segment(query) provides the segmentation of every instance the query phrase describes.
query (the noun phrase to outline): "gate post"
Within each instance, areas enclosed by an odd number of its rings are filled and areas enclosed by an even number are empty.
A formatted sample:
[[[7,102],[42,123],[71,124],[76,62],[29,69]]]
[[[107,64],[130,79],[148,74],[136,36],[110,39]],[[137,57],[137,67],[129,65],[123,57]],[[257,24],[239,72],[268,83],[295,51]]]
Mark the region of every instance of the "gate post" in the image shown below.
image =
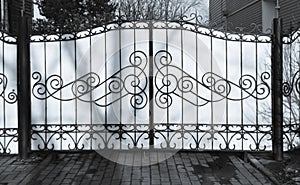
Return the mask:
[[[280,18],[275,18],[273,21],[272,47],[272,62],[271,66],[272,82],[272,120],[272,146],[273,156],[275,160],[279,161],[283,160],[283,103],[282,84],[283,76],[282,78],[283,72],[283,60],[282,32],[282,22]]]
[[[31,144],[30,140],[31,136],[31,131],[30,127],[31,123],[31,101],[30,68],[30,30],[29,32],[31,18],[30,16],[26,16],[24,11],[25,9],[25,1],[23,0],[23,7],[21,8],[20,17],[18,23],[19,28],[17,35],[17,78],[18,100],[18,139],[19,159],[29,159],[31,150]]]

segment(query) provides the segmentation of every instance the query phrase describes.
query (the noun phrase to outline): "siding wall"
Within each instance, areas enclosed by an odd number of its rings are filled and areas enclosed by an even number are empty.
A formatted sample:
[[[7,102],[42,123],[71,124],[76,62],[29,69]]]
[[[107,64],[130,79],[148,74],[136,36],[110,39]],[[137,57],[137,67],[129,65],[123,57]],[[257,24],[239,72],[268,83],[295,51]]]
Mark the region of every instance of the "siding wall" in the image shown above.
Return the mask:
[[[9,24],[9,30],[10,34],[15,35],[17,34],[18,30],[18,21],[20,18],[20,11],[23,5],[21,0],[8,0],[8,6]],[[25,12],[24,12],[26,16],[31,17],[32,17],[32,1],[30,0],[25,0]]]
[[[255,0],[227,0],[226,3],[226,9],[230,12],[236,11],[237,10],[241,8],[254,1]]]
[[[209,4],[210,14],[209,12],[210,17],[210,21],[212,25],[217,24],[217,26],[222,27],[222,25],[226,22],[231,23],[227,26],[232,30],[233,28],[241,26],[246,27],[250,27],[251,23],[262,24],[262,5],[261,1],[258,2],[246,8],[241,11],[234,14],[232,14],[232,13],[241,8],[256,0],[210,0]],[[224,12],[229,15],[226,20],[226,17],[224,16]]]
[[[237,27],[246,27],[246,30],[249,30],[252,23],[254,23],[257,25],[261,25],[262,23],[262,3],[263,2],[259,1],[254,4],[232,15],[228,16],[228,18],[227,20],[229,24],[228,26],[230,29],[234,29]]]
[[[212,25],[213,24],[217,24],[218,26],[222,26],[224,21],[223,14],[224,9],[225,11],[225,0],[210,0],[209,3],[209,19]]]
[[[283,26],[284,30],[286,33],[296,29],[299,28],[300,24],[300,0],[280,0],[280,15],[283,20]]]

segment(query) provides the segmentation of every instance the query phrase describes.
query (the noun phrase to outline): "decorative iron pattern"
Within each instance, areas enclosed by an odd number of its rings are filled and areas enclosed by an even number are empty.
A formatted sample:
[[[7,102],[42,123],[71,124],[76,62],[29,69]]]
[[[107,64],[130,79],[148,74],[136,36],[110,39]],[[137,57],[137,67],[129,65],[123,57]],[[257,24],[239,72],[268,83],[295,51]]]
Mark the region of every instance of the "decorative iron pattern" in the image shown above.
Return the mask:
[[[16,37],[12,36],[11,36],[8,34],[2,31],[0,31],[0,40],[5,43],[10,44],[16,44],[17,42],[17,41]]]
[[[18,129],[16,128],[0,128],[0,153],[3,154],[11,154],[12,150],[12,148],[16,149],[18,145]]]
[[[95,73],[91,72],[75,80],[75,81],[64,84],[63,79],[58,75],[52,75],[47,78],[43,84],[42,81],[42,75],[38,72],[33,72],[32,78],[36,81],[33,86],[32,93],[35,98],[42,100],[46,99],[50,97],[60,101],[70,101],[76,99],[84,102],[97,104],[95,105],[102,107],[108,106],[118,101],[125,96],[130,95],[131,97],[131,104],[133,108],[137,109],[141,109],[145,107],[147,103],[148,99],[145,90],[147,86],[147,78],[146,74],[145,69],[147,65],[147,58],[144,52],[140,51],[134,51],[130,56],[129,60],[132,65],[124,67],[103,81],[101,81],[99,75]],[[91,96],[94,90],[101,89],[105,89],[106,84],[108,91],[106,94],[100,96],[95,94],[97,96]],[[102,101],[112,94],[115,94],[119,97],[108,102]],[[71,92],[72,96],[66,97],[60,97],[60,92],[63,91]],[[130,74],[121,78],[121,73]],[[146,83],[141,83],[144,79]],[[131,74],[134,70],[135,74]]]
[[[260,100],[262,100],[269,96],[270,92],[270,88],[266,81],[270,78],[270,74],[267,72],[261,73],[261,84],[252,76],[247,74],[242,76],[239,80],[238,85],[212,72],[207,72],[202,76],[202,80],[199,81],[188,73],[184,71],[179,67],[172,64],[172,58],[171,54],[167,51],[163,51],[156,52],[155,59],[155,65],[158,70],[155,77],[155,84],[157,89],[156,98],[156,102],[159,107],[164,109],[169,107],[172,103],[172,95],[178,96],[188,102],[195,106],[202,106],[206,105],[211,102],[217,102],[221,101],[225,99],[233,101],[241,101],[246,99],[250,97]],[[202,87],[207,89],[219,96],[215,96],[212,100],[210,93],[208,97],[205,97],[202,93],[197,93],[197,88]],[[231,94],[232,91],[243,91],[244,95],[239,98]],[[196,104],[192,100],[199,99],[198,104]],[[193,97],[190,99],[185,97]]]
[[[283,43],[286,44],[292,45],[293,44],[299,39],[300,35],[300,28],[297,28],[299,29],[295,31],[287,36],[286,35],[283,39]]]
[[[178,16],[176,19],[168,21],[152,20],[133,20],[129,21],[124,18],[124,16],[117,16],[115,20],[116,21],[108,22],[102,26],[95,28],[90,29],[76,33],[60,34],[61,33],[46,35],[33,35],[31,38],[31,42],[49,42],[60,41],[75,40],[88,37],[95,35],[102,34],[111,31],[115,30],[136,29],[164,29],[175,30],[173,29],[187,30],[198,34],[205,35],[225,40],[238,41],[248,42],[269,43],[271,42],[271,33],[262,33],[260,25],[253,24],[247,29],[244,27],[238,27],[233,30],[223,30],[217,25],[213,24],[203,23],[202,17],[196,14],[197,13],[193,13],[188,16],[184,15],[182,16]]]
[[[300,71],[297,71],[293,76],[291,79],[291,83],[287,82],[284,82],[282,85],[283,95],[287,97],[288,97],[292,94],[293,90],[300,95],[300,75],[299,77]]]
[[[147,81],[145,69],[148,64],[147,55],[141,51],[137,51],[130,57],[131,65],[124,67],[108,78],[101,80],[98,74],[92,72],[82,76],[66,84],[60,75],[52,75],[46,78],[39,72],[34,72],[32,77],[35,81],[32,91],[33,96],[37,99],[42,101],[51,98],[60,101],[78,100],[83,102],[92,103],[100,107],[108,107],[126,96],[130,96],[130,104],[136,110],[144,109],[149,101],[146,90],[147,86],[152,82]],[[158,71],[154,80],[156,89],[155,102],[162,109],[167,109],[172,106],[173,96],[179,97],[193,106],[198,107],[204,106],[212,102],[225,101],[241,101],[252,98],[258,101],[267,98],[271,91],[266,81],[271,75],[266,72],[262,73],[259,78],[251,75],[242,75],[237,83],[231,81],[217,74],[210,72],[205,73],[200,80],[194,78],[179,67],[172,64],[172,56],[166,51],[162,51],[156,54],[155,65]],[[271,124],[230,124],[185,123],[180,124],[171,122],[167,124],[155,123],[155,139],[161,143],[157,148],[177,148],[195,150],[212,150],[216,149],[225,150],[243,150],[244,148],[236,145],[242,145],[245,140],[249,141],[248,149],[258,151],[265,150],[267,145],[271,145]],[[95,124],[38,124],[32,125],[32,141],[37,144],[37,148],[43,150],[55,149],[66,150],[76,150],[110,148],[115,149],[147,148],[149,137],[149,125],[137,123],[133,125],[93,123]],[[168,21],[126,21],[123,16],[118,16],[115,21],[106,24],[100,27],[77,33],[68,34],[38,35],[31,36],[31,42],[48,42],[77,40],[105,33],[113,30],[150,29],[187,30],[199,35],[203,35],[228,41],[264,43],[271,43],[270,34],[259,34],[260,26],[252,24],[252,30],[246,30],[241,27],[234,30],[218,30],[215,25],[203,24],[202,18],[195,13],[188,16],[178,16],[176,20]],[[8,123],[4,122],[4,126],[0,130],[0,153],[6,154],[11,153],[12,149],[17,147],[17,128],[6,127]],[[295,141],[299,135],[299,123],[284,124],[284,137],[289,149],[295,148]],[[8,81],[6,75],[0,73],[0,92],[5,104],[14,104],[17,100],[17,94],[13,91],[6,94]],[[292,83],[283,82],[283,93],[285,97],[290,97],[292,93],[299,93],[299,71],[292,78]],[[194,83],[216,94],[215,99],[211,99],[195,92]],[[16,44],[16,38],[11,36],[4,32],[0,32],[0,39],[3,43],[2,48],[3,52],[6,44]],[[300,35],[298,30],[289,37],[284,38],[284,43],[291,44],[298,40]],[[93,91],[106,87],[109,91],[103,96],[95,98]],[[101,100],[112,94],[124,95],[105,104]],[[121,78],[120,72],[134,70],[138,73]],[[126,140],[128,144],[123,147],[114,145],[114,140]],[[178,71],[183,75],[179,77],[164,72],[165,69]],[[198,99],[198,104],[186,98],[181,94],[190,94]],[[243,96],[239,98],[232,96],[232,91],[241,91]],[[71,91],[71,96],[61,98],[62,91]],[[165,63],[160,58],[171,59]],[[146,79],[146,83],[141,83],[141,79]],[[3,67],[5,61],[3,54]]]
[[[252,124],[204,124],[198,123],[188,124],[184,124],[156,124],[155,128],[156,136],[158,140],[162,139],[164,141],[157,147],[164,149],[173,149],[202,150],[233,150],[237,151],[241,150],[258,151],[265,151],[271,144],[271,128],[269,124],[256,126]],[[243,146],[246,142],[247,141],[248,146]],[[257,133],[260,133],[259,137],[257,137]]]
[[[283,133],[284,145],[286,145],[286,150],[292,150],[298,148],[299,136],[300,128],[299,123],[292,123],[288,124],[284,124],[283,127]]]
[[[135,149],[149,149],[149,126],[144,124],[127,125],[113,124],[95,124],[91,125],[85,124],[66,124],[62,125],[56,124],[47,125],[41,124],[39,125],[32,125],[32,141],[38,150],[88,150],[111,149],[122,149],[126,150]],[[265,151],[271,144],[271,129],[270,125],[263,125],[255,126],[251,125],[229,124],[230,125],[222,124],[183,124],[161,124],[159,123],[155,125],[155,148],[160,149],[170,149],[205,150],[242,150],[243,143],[242,139],[247,140],[250,146],[244,146],[247,150],[256,151]],[[79,137],[74,137],[75,132]],[[229,133],[232,137],[227,137]],[[255,136],[259,133],[260,137]],[[61,145],[62,141],[65,145]]]
[[[285,79],[282,84],[283,104],[283,131],[284,145],[287,150],[292,150],[299,147],[300,135],[300,113],[299,109],[300,105],[299,103],[300,93],[300,76],[299,65],[300,57],[299,53],[300,29],[287,37],[284,37],[283,54],[283,78]]]
[[[131,149],[138,148],[142,149],[147,148],[148,142],[147,144],[149,126],[144,124],[127,125],[121,124],[95,124],[91,125],[85,124],[67,124],[61,125],[57,124],[49,125],[39,124],[41,125],[32,125],[32,141],[35,145],[38,150],[88,150],[111,149],[124,149],[126,150]],[[119,145],[122,143],[117,141],[121,141],[128,144]],[[64,141],[64,148],[60,143]],[[77,137],[73,137],[76,132]]]
[[[218,102],[226,99],[229,101],[242,101],[249,98],[253,98],[257,100],[262,100],[268,97],[270,93],[270,88],[266,81],[269,79],[270,75],[268,72],[261,73],[260,82],[250,75],[243,75],[237,84],[211,72],[205,73],[199,81],[177,66],[172,64],[172,56],[168,51],[162,50],[156,53],[154,57],[154,61],[157,71],[153,82],[156,88],[155,101],[157,106],[162,109],[167,109],[171,107],[173,96],[176,96],[195,107],[204,106],[212,102]],[[56,75],[51,75],[42,84],[42,75],[35,71],[32,76],[35,81],[32,90],[34,97],[40,100],[44,100],[49,98],[53,98],[59,101],[65,101],[78,100],[83,102],[92,103],[101,107],[108,107],[119,101],[126,96],[131,95],[130,104],[134,110],[144,109],[149,102],[146,90],[148,84],[147,77],[145,70],[148,63],[147,57],[145,53],[141,51],[135,51],[130,56],[129,60],[131,65],[122,68],[111,76],[101,82],[99,75],[95,73],[89,73],[69,83],[65,84],[60,76]],[[243,150],[264,151],[270,143],[271,137],[271,125],[265,124],[217,124],[185,123],[179,124],[170,122],[166,124],[158,123],[154,123],[155,143],[155,147],[159,149],[219,150]],[[105,123],[101,124],[97,123],[91,124],[38,124],[32,125],[32,140],[38,150],[80,150],[101,149],[105,148],[112,149],[131,149],[135,148],[144,149],[149,149],[150,125],[147,123],[122,124],[124,123],[109,124]],[[196,92],[194,84],[196,83],[209,91],[218,95],[218,99],[212,99]],[[106,83],[108,91],[104,96],[89,95],[96,89],[104,89]],[[113,94],[121,95],[112,101],[99,101]],[[198,104],[182,95],[187,94],[195,96],[199,99]],[[237,98],[231,95],[232,91],[243,91],[244,96]],[[73,97],[61,97],[61,91],[70,91]],[[146,83],[141,83],[142,79],[146,79]],[[243,146],[246,140],[249,146]],[[106,104],[102,104],[98,102],[106,102]],[[134,75],[129,72],[135,71]],[[123,74],[121,78],[120,73]]]
[[[0,95],[4,100],[7,103],[12,104],[16,103],[17,99],[17,95],[15,91],[16,90],[13,90],[7,94],[5,93],[7,86],[7,78],[4,74],[0,73]]]
[[[18,138],[17,128],[14,128],[6,127],[5,122],[2,128],[0,128],[0,153],[3,154],[9,154],[12,152],[13,148],[16,149],[18,144]],[[11,92],[7,93],[7,86],[8,80],[5,74],[0,73],[0,95],[4,101],[2,104],[3,107],[3,104],[13,104],[17,102],[17,95],[14,89]]]

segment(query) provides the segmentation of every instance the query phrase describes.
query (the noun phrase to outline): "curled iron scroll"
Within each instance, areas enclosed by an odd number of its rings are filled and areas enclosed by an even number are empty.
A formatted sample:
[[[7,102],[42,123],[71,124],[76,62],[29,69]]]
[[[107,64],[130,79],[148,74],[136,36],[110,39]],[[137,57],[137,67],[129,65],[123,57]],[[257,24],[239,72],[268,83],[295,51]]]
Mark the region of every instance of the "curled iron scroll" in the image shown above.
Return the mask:
[[[34,72],[31,77],[36,81],[33,86],[32,91],[33,96],[40,100],[44,100],[50,98],[50,97],[60,101],[69,101],[77,99],[78,100],[89,103],[93,103],[98,106],[105,107],[114,103],[126,96],[131,96],[130,103],[133,108],[140,109],[144,108],[146,105],[148,100],[145,92],[147,85],[147,77],[145,71],[147,64],[147,58],[145,53],[141,51],[134,51],[129,58],[130,65],[124,67],[120,69],[111,76],[104,80],[101,80],[99,74],[92,72],[88,73],[70,82],[65,84],[61,76],[57,75],[52,75],[43,81],[41,72]],[[114,99],[107,102],[102,100],[111,95],[115,95]],[[106,88],[108,92],[104,92]]]
[[[179,67],[172,64],[173,59],[171,55],[168,51],[162,50],[157,52],[154,59],[157,70],[155,78],[155,84],[157,89],[156,96],[156,103],[161,108],[167,108],[172,105],[174,95],[195,106],[203,106],[211,102],[218,102],[227,99],[233,101],[240,101],[251,97],[258,100],[262,100],[268,97],[270,93],[270,88],[267,82],[271,75],[267,72],[263,72],[260,76],[260,81],[252,75],[246,74],[240,77],[237,84],[219,75],[212,72],[207,72],[199,79],[191,75]],[[235,97],[233,92],[237,92],[235,91],[242,92],[240,97]],[[202,92],[207,91],[206,93],[198,93],[198,88],[202,88]],[[198,99],[197,103],[195,103],[194,99]]]

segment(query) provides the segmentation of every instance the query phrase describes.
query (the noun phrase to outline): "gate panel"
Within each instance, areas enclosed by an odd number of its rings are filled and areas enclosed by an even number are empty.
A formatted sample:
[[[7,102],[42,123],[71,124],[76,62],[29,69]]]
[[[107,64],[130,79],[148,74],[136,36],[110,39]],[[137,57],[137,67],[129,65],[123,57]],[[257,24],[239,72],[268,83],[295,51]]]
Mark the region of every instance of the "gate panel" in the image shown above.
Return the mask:
[[[72,39],[68,41],[63,41],[63,37],[56,38],[52,35],[53,42],[43,40],[32,43],[32,57],[33,62],[32,69],[33,73],[32,77],[33,107],[41,107],[41,111],[33,112],[33,133],[32,138],[34,150],[94,150],[106,148],[113,149],[149,148],[149,119],[148,115],[149,109],[147,105],[149,100],[148,93],[149,84],[148,79],[148,35],[142,37],[141,30],[127,29],[129,30],[116,30],[94,36],[90,35],[81,39]],[[55,51],[60,54],[48,60]],[[41,53],[45,56],[43,60],[41,56],[33,53]],[[38,65],[38,61],[42,61],[43,65]],[[148,32],[143,29],[143,33]],[[46,45],[50,44],[51,48]],[[36,37],[32,39],[40,39]]]
[[[205,35],[185,30],[180,25],[178,29],[154,30],[155,55],[154,59],[155,67],[155,121],[155,147],[160,148],[187,149],[192,150],[271,150],[271,125],[265,117],[260,115],[260,110],[264,109],[270,102],[269,80],[270,76],[269,69],[265,67],[270,65],[270,58],[268,61],[268,54],[270,47],[270,43],[245,42],[256,38],[252,36],[232,35],[216,32],[211,35]],[[264,54],[257,49],[262,46]]]
[[[18,135],[17,130],[18,132],[18,121],[17,112],[18,114],[17,105],[17,93],[16,95],[17,89],[17,52],[16,39],[7,35],[6,33],[0,32],[0,154],[14,154],[18,153],[18,138],[17,140]]]
[[[298,147],[300,142],[299,134],[300,126],[299,128],[300,120],[300,106],[299,102],[300,92],[300,60],[300,38],[299,36],[300,30],[299,30],[289,37],[284,37],[283,52],[283,96],[283,140],[284,150],[290,150],[294,149]]]

